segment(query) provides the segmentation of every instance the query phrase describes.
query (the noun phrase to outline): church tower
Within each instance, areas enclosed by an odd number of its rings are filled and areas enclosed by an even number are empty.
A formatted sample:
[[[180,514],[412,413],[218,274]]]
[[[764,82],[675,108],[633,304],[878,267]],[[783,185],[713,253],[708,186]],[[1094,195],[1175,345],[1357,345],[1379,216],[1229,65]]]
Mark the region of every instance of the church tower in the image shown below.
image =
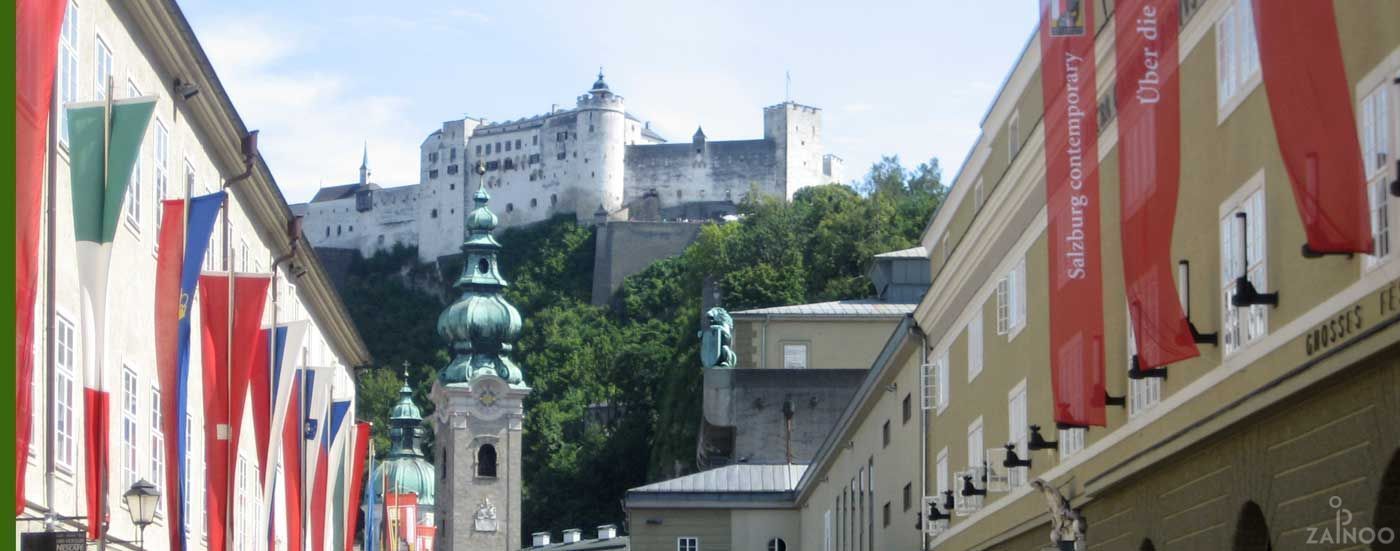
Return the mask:
[[[491,235],[499,219],[486,207],[490,195],[478,188],[474,197],[475,208],[466,218],[467,237],[463,245],[464,271],[455,285],[463,294],[438,317],[437,333],[450,343],[453,359],[440,372],[432,390],[439,479],[437,549],[444,551],[515,551],[521,548],[521,471],[523,400],[530,391],[519,369],[509,357],[523,324],[519,312],[501,296],[507,284],[500,274],[498,264],[499,243]]]

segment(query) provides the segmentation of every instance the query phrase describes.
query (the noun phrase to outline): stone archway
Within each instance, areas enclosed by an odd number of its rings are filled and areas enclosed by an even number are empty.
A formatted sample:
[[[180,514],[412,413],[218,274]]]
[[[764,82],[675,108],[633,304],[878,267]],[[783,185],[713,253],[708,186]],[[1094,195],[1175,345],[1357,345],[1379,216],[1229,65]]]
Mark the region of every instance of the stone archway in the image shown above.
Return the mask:
[[[1263,511],[1258,504],[1251,500],[1244,504],[1237,519],[1232,548],[1233,551],[1272,551],[1269,528]]]
[[[1392,533],[1400,533],[1400,449],[1397,449],[1393,454],[1381,480],[1381,484],[1375,509],[1374,522],[1373,526],[1378,534],[1382,528],[1390,528]],[[1383,549],[1379,545],[1375,549]]]

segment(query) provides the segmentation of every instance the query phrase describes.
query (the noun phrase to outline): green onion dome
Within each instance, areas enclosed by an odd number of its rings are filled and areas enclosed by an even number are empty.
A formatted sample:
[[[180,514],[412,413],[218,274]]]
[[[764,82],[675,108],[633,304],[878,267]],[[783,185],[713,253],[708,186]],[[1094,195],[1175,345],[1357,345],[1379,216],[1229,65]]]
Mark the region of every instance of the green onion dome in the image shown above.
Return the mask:
[[[437,333],[451,345],[454,360],[438,375],[444,384],[468,383],[477,376],[496,375],[514,386],[524,386],[522,373],[508,356],[520,335],[523,320],[518,311],[501,294],[508,284],[500,274],[497,259],[501,246],[491,234],[497,224],[497,218],[486,205],[490,198],[484,189],[478,189],[474,196],[476,208],[467,216],[466,225],[468,235],[462,247],[464,263],[463,273],[454,286],[463,290],[461,296],[439,315]]]
[[[390,493],[405,494],[416,494],[418,504],[431,507],[434,503],[436,474],[433,464],[429,463],[419,448],[425,435],[420,409],[412,400],[412,391],[406,381],[400,391],[400,399],[390,410],[390,449],[385,459],[376,468],[369,481],[372,494],[382,499],[386,488]]]

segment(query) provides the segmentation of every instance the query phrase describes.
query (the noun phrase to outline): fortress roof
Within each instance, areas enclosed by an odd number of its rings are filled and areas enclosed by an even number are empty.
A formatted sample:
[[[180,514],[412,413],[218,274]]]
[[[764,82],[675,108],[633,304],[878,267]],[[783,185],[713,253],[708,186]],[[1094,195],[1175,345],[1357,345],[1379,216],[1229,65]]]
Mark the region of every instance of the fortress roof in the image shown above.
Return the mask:
[[[382,189],[376,184],[372,183],[362,186],[358,182],[349,184],[325,187],[322,187],[309,202],[317,202],[330,201],[353,197],[355,193],[364,189],[375,190]]]

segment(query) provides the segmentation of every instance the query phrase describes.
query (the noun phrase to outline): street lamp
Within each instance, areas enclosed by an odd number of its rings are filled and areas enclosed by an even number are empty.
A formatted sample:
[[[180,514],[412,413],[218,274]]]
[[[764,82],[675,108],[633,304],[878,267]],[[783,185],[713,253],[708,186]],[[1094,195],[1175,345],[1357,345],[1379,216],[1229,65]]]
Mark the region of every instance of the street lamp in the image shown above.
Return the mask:
[[[134,524],[139,529],[137,546],[143,548],[144,529],[153,522],[160,497],[160,491],[155,485],[143,479],[135,483],[122,495]]]

